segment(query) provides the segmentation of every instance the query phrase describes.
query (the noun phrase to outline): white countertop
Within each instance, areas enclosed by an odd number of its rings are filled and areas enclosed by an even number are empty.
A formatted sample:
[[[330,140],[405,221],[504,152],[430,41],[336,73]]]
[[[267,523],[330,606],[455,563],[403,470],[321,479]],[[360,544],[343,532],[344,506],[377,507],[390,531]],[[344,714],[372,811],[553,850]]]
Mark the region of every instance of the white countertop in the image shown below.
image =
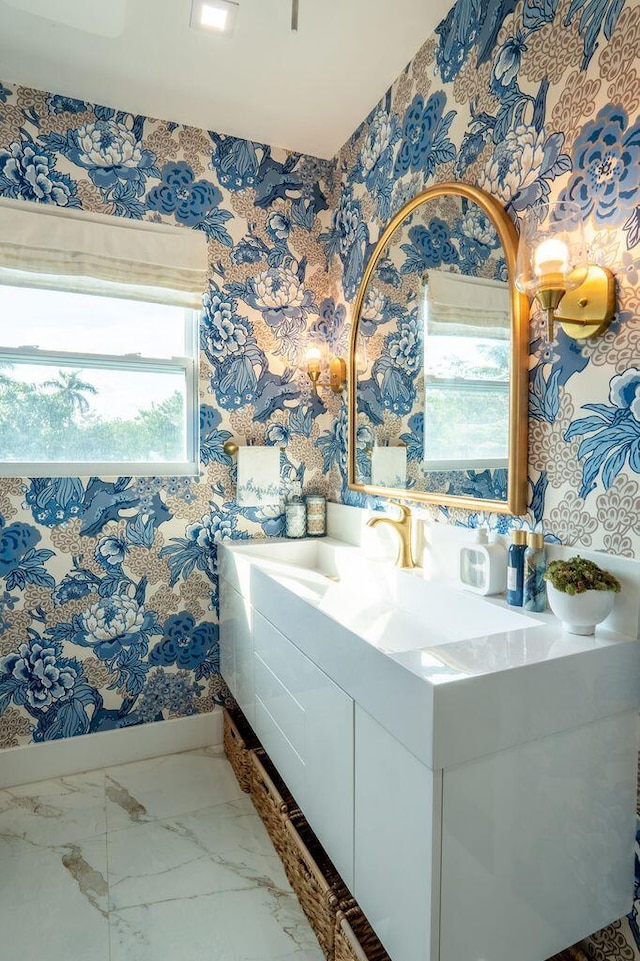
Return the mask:
[[[482,598],[456,585],[367,560],[359,549],[329,538],[296,542],[279,540],[225,543],[219,557],[220,574],[341,687],[430,767],[444,767],[604,717],[640,708],[640,640],[600,627],[592,637],[567,634],[551,613],[533,614],[508,606],[503,598]]]

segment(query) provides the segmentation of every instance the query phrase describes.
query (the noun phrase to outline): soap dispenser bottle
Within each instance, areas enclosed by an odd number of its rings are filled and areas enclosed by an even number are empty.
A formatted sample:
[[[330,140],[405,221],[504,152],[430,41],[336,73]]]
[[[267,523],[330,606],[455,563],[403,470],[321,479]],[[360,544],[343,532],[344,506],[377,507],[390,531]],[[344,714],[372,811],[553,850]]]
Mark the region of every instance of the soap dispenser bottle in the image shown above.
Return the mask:
[[[476,532],[474,541],[471,545],[463,547],[460,552],[460,565],[459,572],[460,580],[464,587],[479,594],[486,595],[500,594],[505,590],[506,582],[506,560],[505,551],[501,543],[495,540],[490,542],[486,528],[479,528]]]
[[[546,586],[544,578],[546,567],[546,557],[544,545],[544,535],[539,532],[527,532],[527,545],[524,556],[523,609],[533,612],[544,612],[546,605]]]
[[[524,556],[526,549],[526,531],[516,528],[512,533],[512,539],[508,551],[507,584],[507,603],[512,606],[523,606]]]

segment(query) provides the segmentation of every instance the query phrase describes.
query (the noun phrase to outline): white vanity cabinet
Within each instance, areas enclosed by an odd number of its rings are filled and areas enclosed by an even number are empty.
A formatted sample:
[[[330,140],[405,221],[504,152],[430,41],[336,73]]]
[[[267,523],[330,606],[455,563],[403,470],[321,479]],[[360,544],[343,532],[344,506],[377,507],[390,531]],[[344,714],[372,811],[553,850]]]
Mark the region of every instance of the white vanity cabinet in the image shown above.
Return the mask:
[[[223,576],[220,581],[220,632],[221,672],[232,693],[346,884],[352,889],[354,877],[353,857],[354,793],[354,701],[305,655],[301,653],[294,643],[252,607],[248,587],[244,596]],[[237,586],[243,589],[242,581],[236,581]]]
[[[542,961],[630,912],[633,888],[638,711],[640,707],[640,642],[633,636],[604,631],[592,638],[565,635],[550,615],[536,620],[403,573],[366,567],[361,557],[334,542],[231,545],[220,550],[221,668],[227,683],[318,837],[394,961]]]

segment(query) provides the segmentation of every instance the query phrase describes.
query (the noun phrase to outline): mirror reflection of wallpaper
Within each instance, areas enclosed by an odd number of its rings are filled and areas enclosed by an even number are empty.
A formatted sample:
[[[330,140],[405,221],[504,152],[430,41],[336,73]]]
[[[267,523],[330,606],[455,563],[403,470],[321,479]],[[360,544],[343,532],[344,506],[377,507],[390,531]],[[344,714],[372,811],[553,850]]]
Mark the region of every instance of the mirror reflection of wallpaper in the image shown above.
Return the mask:
[[[357,343],[358,388],[357,481],[383,486],[505,500],[507,495],[508,387],[510,336],[510,320],[506,262],[496,229],[484,210],[467,199],[452,195],[428,199],[405,218],[390,239],[371,276],[364,299]]]

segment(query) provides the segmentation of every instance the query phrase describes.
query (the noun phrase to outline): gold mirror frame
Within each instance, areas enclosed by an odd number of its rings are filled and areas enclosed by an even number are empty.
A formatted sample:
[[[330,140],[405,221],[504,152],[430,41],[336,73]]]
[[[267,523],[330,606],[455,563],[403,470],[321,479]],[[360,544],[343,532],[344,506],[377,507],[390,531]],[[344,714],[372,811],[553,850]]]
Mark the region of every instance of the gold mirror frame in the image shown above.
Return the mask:
[[[460,183],[450,182],[430,187],[409,201],[393,218],[385,228],[365,269],[354,307],[350,344],[348,390],[348,486],[352,490],[367,494],[396,499],[453,506],[465,509],[519,515],[526,513],[527,497],[528,417],[528,328],[529,306],[527,299],[516,290],[514,281],[518,238],[514,225],[500,204],[481,189]],[[506,501],[475,498],[466,496],[388,488],[356,483],[356,448],[355,443],[357,416],[356,389],[356,344],[362,307],[369,281],[386,246],[404,219],[427,201],[449,195],[464,198],[478,205],[494,224],[503,248],[509,276],[511,319],[511,335],[509,399],[510,407],[509,432],[508,485]]]

